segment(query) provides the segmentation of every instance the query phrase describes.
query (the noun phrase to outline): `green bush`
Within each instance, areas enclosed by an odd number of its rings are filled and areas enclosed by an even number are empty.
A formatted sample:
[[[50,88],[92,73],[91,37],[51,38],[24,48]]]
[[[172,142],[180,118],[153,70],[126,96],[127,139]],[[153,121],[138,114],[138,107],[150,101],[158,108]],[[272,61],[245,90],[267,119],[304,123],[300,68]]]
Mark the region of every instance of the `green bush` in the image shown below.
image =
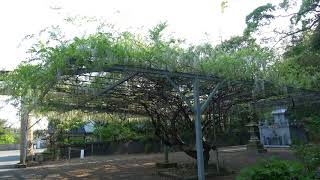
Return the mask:
[[[16,142],[15,134],[14,134],[10,128],[7,128],[5,124],[6,124],[6,120],[0,118],[0,144],[11,144]]]
[[[117,121],[108,121],[105,126],[96,127],[94,134],[103,141],[120,141],[141,140],[145,141],[155,136],[153,134],[154,130],[150,128],[151,124],[146,121],[134,121],[130,122],[130,121],[125,122]]]
[[[68,143],[68,145],[75,146],[84,146],[85,144],[85,140],[83,139],[70,139]]]
[[[292,147],[297,157],[302,163],[306,171],[310,173],[314,172],[316,169],[316,168],[320,166],[320,145],[316,144],[298,144],[300,145],[295,145]]]
[[[318,115],[313,115],[309,118],[306,118],[305,123],[306,126],[309,131],[309,141],[316,143],[320,143],[320,136],[319,138],[320,130],[320,116]]]
[[[304,170],[303,165],[297,162],[291,161],[281,160],[273,158],[270,159],[264,160],[263,160],[259,162],[253,166],[241,170],[240,174],[237,178],[237,180],[311,180],[311,178],[304,175]]]
[[[132,138],[136,136],[136,135],[137,134],[124,124],[122,124],[118,122],[111,122],[107,124],[107,126],[102,128],[100,134],[101,132],[102,139],[105,141],[112,141],[127,140]]]
[[[11,144],[15,143],[16,139],[15,141],[15,137],[14,134],[9,131],[2,131],[4,132],[0,132],[0,144]]]

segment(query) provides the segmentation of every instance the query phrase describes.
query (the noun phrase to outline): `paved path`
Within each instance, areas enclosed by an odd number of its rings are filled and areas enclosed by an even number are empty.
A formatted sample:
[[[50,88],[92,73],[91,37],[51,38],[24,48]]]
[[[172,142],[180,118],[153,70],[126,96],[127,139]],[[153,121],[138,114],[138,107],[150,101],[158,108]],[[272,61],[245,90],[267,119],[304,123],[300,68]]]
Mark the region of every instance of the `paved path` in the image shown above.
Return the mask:
[[[0,169],[13,168],[15,164],[17,164],[19,161],[19,150],[11,150],[7,151],[0,151]]]
[[[77,179],[104,179],[127,180],[164,180],[168,178],[160,177],[156,174],[155,162],[163,162],[163,154],[133,154],[131,155],[123,155],[101,156],[86,157],[84,160],[76,159],[52,162],[45,162],[42,166],[34,167],[29,167],[25,169],[17,169],[0,172],[0,179]],[[240,169],[254,163],[259,159],[275,156],[285,159],[294,159],[292,153],[287,150],[272,150],[265,154],[250,153],[246,151],[224,152],[220,152],[220,162],[225,166],[232,170],[239,172]],[[181,163],[185,162],[189,163],[195,161],[184,153],[182,152],[176,152],[174,153],[170,153],[169,158],[171,162],[177,162]],[[206,180],[228,180],[235,179],[236,174],[226,177],[219,177],[209,178]],[[212,153],[210,162],[214,162],[215,158],[214,153]]]
[[[19,157],[20,151],[18,150],[9,150],[7,151],[0,151],[0,171],[7,171],[5,170],[14,168],[15,164],[17,164],[19,161]],[[235,147],[227,148],[223,148],[219,151],[224,151],[226,152],[236,150],[234,151],[243,150],[245,149],[241,146],[237,147],[237,146]],[[37,152],[41,152],[45,149],[38,149],[34,150]]]

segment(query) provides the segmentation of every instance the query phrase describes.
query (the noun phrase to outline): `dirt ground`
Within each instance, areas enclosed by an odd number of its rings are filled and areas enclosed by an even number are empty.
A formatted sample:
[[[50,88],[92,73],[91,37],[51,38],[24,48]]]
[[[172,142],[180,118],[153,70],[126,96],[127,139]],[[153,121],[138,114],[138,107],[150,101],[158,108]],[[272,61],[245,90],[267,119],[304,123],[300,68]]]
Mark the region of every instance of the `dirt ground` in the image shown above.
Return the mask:
[[[155,163],[163,161],[163,154],[136,154],[134,155],[125,155],[99,156],[87,157],[83,160],[77,159],[44,163],[41,166],[31,167],[24,169],[0,170],[0,179],[91,179],[99,179],[134,180],[165,180],[169,178],[159,177],[156,172]],[[284,159],[294,159],[293,155],[289,150],[273,149],[264,154],[260,154],[244,151],[220,152],[220,162],[230,170],[237,172],[242,168],[252,164],[261,159],[275,156]],[[195,161],[182,152],[176,152],[174,153],[170,153],[169,157],[171,162],[176,162],[180,163],[187,162],[193,162]],[[208,180],[228,180],[235,179],[236,174],[226,177],[213,177]],[[210,161],[215,162],[215,157],[213,151],[212,153]]]

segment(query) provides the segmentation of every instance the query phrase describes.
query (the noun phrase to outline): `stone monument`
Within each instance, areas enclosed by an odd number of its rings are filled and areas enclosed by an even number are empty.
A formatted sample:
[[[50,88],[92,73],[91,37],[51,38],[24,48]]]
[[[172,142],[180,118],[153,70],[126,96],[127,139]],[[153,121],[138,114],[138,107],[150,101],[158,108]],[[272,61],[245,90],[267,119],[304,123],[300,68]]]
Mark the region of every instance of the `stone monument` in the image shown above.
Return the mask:
[[[264,148],[262,144],[261,144],[259,139],[256,135],[256,130],[258,126],[258,124],[253,122],[251,122],[245,126],[249,128],[250,137],[249,142],[247,145],[247,150],[250,151],[255,151],[259,153],[263,153],[267,152],[267,149]]]

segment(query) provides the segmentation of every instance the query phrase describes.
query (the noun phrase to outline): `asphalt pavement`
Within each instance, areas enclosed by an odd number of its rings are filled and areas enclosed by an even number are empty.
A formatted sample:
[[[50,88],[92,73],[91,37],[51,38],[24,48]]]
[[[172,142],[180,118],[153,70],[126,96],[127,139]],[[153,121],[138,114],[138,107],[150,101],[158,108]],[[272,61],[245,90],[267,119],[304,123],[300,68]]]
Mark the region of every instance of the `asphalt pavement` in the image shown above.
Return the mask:
[[[13,166],[19,162],[20,155],[20,150],[9,150],[7,151],[0,151],[0,170],[3,169],[10,169],[15,167]],[[35,152],[41,152],[45,149],[36,149]]]

